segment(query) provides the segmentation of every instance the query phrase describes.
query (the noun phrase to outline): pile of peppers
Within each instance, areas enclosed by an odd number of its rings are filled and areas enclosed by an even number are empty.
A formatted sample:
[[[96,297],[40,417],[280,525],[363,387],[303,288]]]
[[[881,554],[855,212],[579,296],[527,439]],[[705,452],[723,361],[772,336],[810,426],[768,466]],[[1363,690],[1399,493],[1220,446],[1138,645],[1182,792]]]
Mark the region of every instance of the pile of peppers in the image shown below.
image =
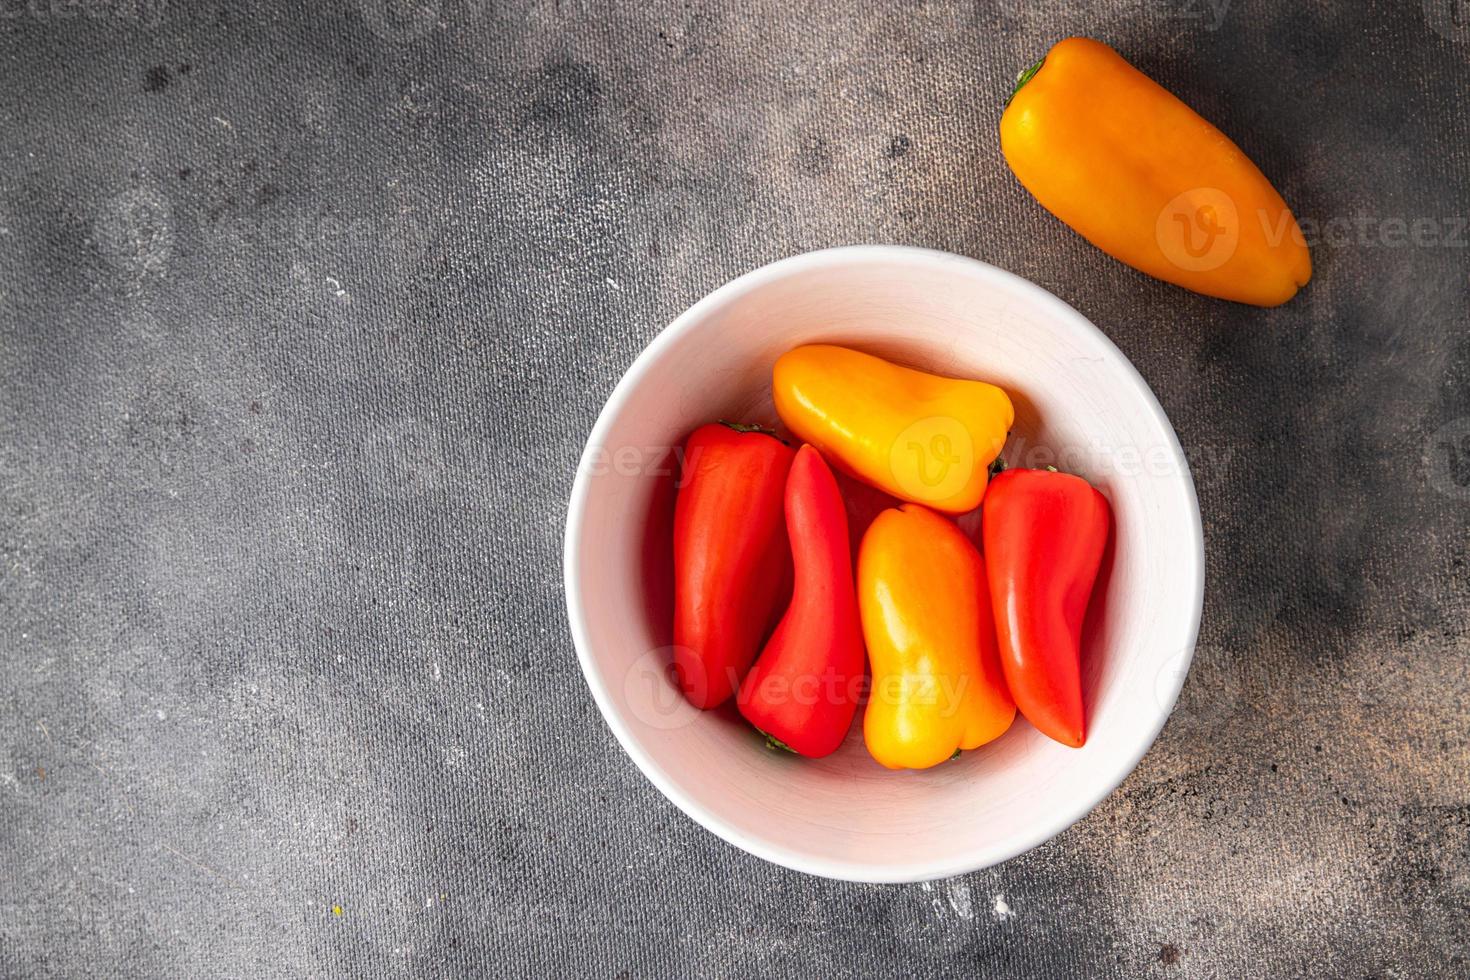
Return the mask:
[[[874,760],[891,769],[925,769],[996,739],[1010,728],[1018,714],[1059,743],[1079,748],[1087,738],[1080,663],[1081,629],[1111,530],[1107,498],[1079,477],[1050,470],[1008,469],[991,478],[1015,415],[1010,398],[996,385],[926,374],[841,346],[812,345],[795,348],[775,362],[772,379],[775,408],[796,449],[771,428],[722,422],[704,425],[688,437],[675,511],[674,675],[685,697],[698,708],[714,709],[730,700],[771,745],[817,759],[841,746],[862,706],[864,741]],[[865,527],[854,555],[847,500],[838,473],[881,491],[890,503]],[[980,510],[980,548],[952,518]]]
[[[712,423],[693,433],[685,449],[687,472],[675,506],[675,672],[686,698],[703,709],[735,699],[740,713],[777,745],[813,758],[841,745],[860,706],[867,749],[885,767],[923,769],[1007,732],[1017,714],[1058,743],[1080,748],[1088,737],[1079,650],[1081,630],[1111,531],[1110,505],[1101,493],[1077,476],[1046,470],[992,470],[1014,418],[1010,398],[995,385],[927,375],[854,350],[816,344],[791,350],[775,363],[772,381],[776,414],[800,447],[793,450],[771,429]],[[1134,269],[1198,293],[1262,307],[1287,303],[1312,277],[1311,257],[1297,221],[1270,181],[1228,137],[1106,45],[1088,38],[1067,38],[1022,72],[1000,119],[1001,152],[1016,177],[1040,204],[1096,246]],[[833,470],[886,494],[892,504],[863,529],[855,560],[849,536],[849,503]],[[980,510],[980,548],[951,518]]]

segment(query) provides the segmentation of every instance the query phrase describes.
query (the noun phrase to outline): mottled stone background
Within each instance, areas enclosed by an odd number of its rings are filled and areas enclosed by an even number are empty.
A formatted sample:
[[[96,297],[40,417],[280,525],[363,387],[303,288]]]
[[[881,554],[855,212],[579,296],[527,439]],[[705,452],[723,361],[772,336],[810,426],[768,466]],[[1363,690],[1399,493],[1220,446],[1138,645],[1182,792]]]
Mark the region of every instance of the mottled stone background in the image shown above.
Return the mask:
[[[459,975],[756,976],[1444,977],[1470,971],[1470,641],[1466,633],[1470,499],[1470,8],[1464,0],[1164,0],[824,3],[806,0],[277,2],[0,0],[0,976],[354,977]],[[615,745],[582,682],[564,618],[559,543],[576,456],[603,400],[636,353],[683,307],[735,274],[802,250],[851,242],[906,242],[980,257],[1038,281],[1111,335],[1154,387],[1195,463],[1210,559],[1202,642],[1178,711],[1137,772],[1091,816],[1035,852],[983,873],[911,888],[844,885],[785,871],[726,846],[666,803]],[[1089,248],[1030,201],[998,157],[996,118],[1014,72],[1069,32],[1108,40],[1234,136],[1314,227],[1316,279],[1291,305],[1268,312],[1212,301],[1143,278]]]

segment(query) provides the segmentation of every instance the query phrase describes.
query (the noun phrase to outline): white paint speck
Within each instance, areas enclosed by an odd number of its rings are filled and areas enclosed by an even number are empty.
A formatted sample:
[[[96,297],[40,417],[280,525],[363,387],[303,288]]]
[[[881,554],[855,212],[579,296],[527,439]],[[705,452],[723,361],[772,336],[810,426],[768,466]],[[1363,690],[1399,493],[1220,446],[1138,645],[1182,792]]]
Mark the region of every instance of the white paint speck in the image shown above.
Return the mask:
[[[158,720],[166,720],[166,712],[162,709],[157,709],[155,713]]]
[[[622,288],[617,281],[610,277],[606,277],[605,280],[608,286],[615,290],[620,291]]]
[[[439,663],[436,661],[431,664],[431,676],[435,682],[442,680],[442,672]]]
[[[327,276],[324,281],[332,288],[334,296],[339,297],[346,295],[346,291],[341,282],[334,277]]]
[[[969,885],[961,881],[955,881],[949,886],[947,898],[951,910],[960,918],[964,920],[973,920],[974,916],[973,902]]]
[[[993,912],[996,919],[1003,921],[1013,918],[1015,914],[1005,899],[1003,895],[997,894],[994,899],[993,906]]]

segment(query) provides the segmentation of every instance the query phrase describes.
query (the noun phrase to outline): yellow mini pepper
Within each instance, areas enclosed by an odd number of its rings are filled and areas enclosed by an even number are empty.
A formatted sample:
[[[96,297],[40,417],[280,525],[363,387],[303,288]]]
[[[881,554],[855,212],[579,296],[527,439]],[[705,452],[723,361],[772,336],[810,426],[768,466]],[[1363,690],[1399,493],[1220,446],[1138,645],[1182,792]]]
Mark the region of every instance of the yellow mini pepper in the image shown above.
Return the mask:
[[[773,373],[773,396],[781,420],[799,440],[812,444],[841,469],[898,498],[957,515],[977,508],[986,487],[989,467],[1003,447],[1015,413],[1005,391],[984,382],[946,378],[895,365],[876,357],[840,346],[809,345],[793,349],[777,361]]]
[[[1277,306],[1292,298],[1311,277],[1311,261],[1305,238],[1282,197],[1250,159],[1223,133],[1103,43],[1078,36],[1058,42],[1041,61],[1024,71],[1000,122],[1001,148],[1018,181],[1047,209],[1103,251],[1145,273],[1199,293],[1260,306]]]
[[[882,512],[865,533],[859,552],[857,582],[860,617],[871,664],[872,686],[864,718],[864,738],[871,755],[885,767],[924,769],[952,758],[956,750],[976,748],[1004,734],[1013,721],[1017,710],[1004,680],[990,604],[984,562],[978,550],[954,523],[918,505],[909,504]]]

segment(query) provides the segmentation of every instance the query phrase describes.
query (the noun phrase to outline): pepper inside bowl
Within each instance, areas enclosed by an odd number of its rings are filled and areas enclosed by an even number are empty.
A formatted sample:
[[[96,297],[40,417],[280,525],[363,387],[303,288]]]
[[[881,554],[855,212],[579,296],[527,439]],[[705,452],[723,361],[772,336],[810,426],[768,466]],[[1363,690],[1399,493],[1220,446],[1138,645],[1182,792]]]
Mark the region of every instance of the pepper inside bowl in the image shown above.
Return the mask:
[[[565,581],[570,624],[584,674],[607,723],[631,757],[661,792],[704,827],[755,855],[804,872],[857,881],[900,882],[948,876],[987,867],[1028,850],[1080,819],[1128,774],[1150,746],[1173,707],[1194,647],[1203,597],[1203,540],[1193,484],[1176,436],[1146,383],[1111,342],[1081,315],[1039,287],[976,260],[918,249],[866,246],[804,254],[754,271],[715,291],[675,320],[636,360],[606,404],[587,444],[573,488],[565,537]],[[817,761],[771,750],[731,707],[703,712],[687,704],[670,677],[672,619],[670,531],[680,448],[691,430],[716,419],[774,423],[769,377],[779,355],[811,342],[848,346],[940,375],[984,380],[1007,390],[1017,413],[1004,455],[1012,466],[1055,467],[1083,476],[1109,498],[1115,529],[1083,634],[1082,667],[1088,738],[1079,750],[1059,745],[1018,719],[1004,737],[923,772],[890,771],[871,759],[862,741],[861,715],[840,750]],[[872,509],[854,501],[855,534]]]

